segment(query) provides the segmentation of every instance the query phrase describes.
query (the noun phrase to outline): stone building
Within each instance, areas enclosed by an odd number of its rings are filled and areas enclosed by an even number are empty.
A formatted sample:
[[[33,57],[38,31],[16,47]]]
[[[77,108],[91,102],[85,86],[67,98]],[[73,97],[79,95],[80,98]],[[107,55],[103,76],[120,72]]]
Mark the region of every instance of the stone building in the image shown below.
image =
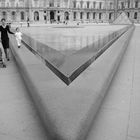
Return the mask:
[[[123,11],[125,11],[129,18],[135,22],[139,23],[140,21],[140,14],[139,10],[140,6],[140,0],[0,0],[0,18],[5,18],[9,21],[15,22],[26,21],[27,21],[28,18],[31,22],[60,22],[67,21],[94,22],[111,22]]]

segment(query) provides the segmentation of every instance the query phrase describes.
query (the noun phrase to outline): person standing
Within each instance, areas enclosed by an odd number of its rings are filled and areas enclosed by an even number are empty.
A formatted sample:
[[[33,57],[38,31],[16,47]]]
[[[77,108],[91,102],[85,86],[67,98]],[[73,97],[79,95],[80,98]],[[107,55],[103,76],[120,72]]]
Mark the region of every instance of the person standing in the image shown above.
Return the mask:
[[[30,21],[28,17],[27,20],[27,27],[30,27]]]
[[[20,30],[18,26],[16,29],[16,31],[15,35],[18,46],[19,49],[21,45],[22,36],[22,32],[21,34]]]
[[[14,33],[10,31],[9,27],[6,23],[6,21],[3,17],[1,20],[1,24],[2,24],[0,27],[1,37],[1,41],[5,54],[7,61],[9,61],[10,60],[9,55],[9,40],[8,33],[13,34],[14,34]]]

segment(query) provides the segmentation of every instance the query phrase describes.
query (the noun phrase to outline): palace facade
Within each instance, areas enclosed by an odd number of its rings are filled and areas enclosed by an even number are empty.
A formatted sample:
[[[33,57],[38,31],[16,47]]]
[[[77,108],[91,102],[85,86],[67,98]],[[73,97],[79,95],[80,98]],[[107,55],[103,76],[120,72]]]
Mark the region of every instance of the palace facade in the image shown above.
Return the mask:
[[[0,18],[5,18],[9,21],[12,22],[16,22],[27,21],[28,18],[31,22],[57,22],[70,21],[91,22],[111,22],[123,11],[125,11],[129,18],[133,21],[137,23],[140,23],[140,0],[0,0]]]

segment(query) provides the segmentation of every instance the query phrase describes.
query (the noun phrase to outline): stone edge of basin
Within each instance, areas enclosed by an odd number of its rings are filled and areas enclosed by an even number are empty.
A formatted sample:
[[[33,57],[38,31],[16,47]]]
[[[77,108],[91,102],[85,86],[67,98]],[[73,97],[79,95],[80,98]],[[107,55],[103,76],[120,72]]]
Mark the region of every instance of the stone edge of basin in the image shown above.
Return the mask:
[[[103,61],[104,57],[108,57],[106,60],[110,60],[109,59],[109,53],[114,53],[117,56],[112,60],[111,58],[110,67],[106,73],[105,79],[103,78],[101,79],[101,83],[103,83],[98,86],[97,84],[97,90],[99,98],[97,98],[97,100],[94,105],[95,106],[91,106],[90,111],[89,111],[87,116],[80,128],[78,134],[72,139],[71,140],[85,140],[91,127],[93,124],[95,115],[96,115],[104,97],[117,70],[122,59],[131,37],[134,29],[134,26],[128,30],[124,35],[122,35],[120,39],[117,40],[117,42],[122,41],[124,41],[124,43],[121,42],[120,49],[118,52],[111,51],[112,49],[113,51],[112,47],[108,48],[111,50],[108,52],[107,50],[99,59],[96,60],[96,70],[98,66],[100,68],[102,64],[99,62],[106,63],[110,63],[107,61]],[[24,51],[18,49],[15,40],[11,35],[10,38],[10,44],[13,55],[17,63],[19,69],[27,87],[39,113],[39,115],[46,129],[47,134],[50,138],[52,140],[70,140],[64,136],[58,132],[53,122],[50,117],[47,113],[48,111],[47,107],[45,107],[45,103],[41,100],[40,94],[37,93],[41,90],[38,90],[35,83],[33,82],[37,80],[36,78],[38,77],[34,77],[30,76],[32,71],[27,70],[27,68],[32,66],[34,64],[28,64],[26,65],[24,61]],[[44,64],[40,64],[40,60],[37,58],[27,50],[24,50],[29,52],[27,53],[33,57],[34,57],[35,61],[41,65],[45,65]],[[77,82],[79,82],[80,76],[81,76],[86,72],[85,70],[72,84],[72,85]],[[105,70],[106,68],[102,69],[100,69],[100,73],[98,70],[99,78]],[[91,77],[89,82],[91,82],[91,80],[98,80]],[[36,75],[41,74],[39,71],[36,71]],[[61,80],[57,83],[62,82],[62,86],[65,86],[63,82]],[[43,70],[46,66],[42,66]],[[94,64],[94,62],[91,66],[91,68]],[[118,47],[117,45],[114,47]]]

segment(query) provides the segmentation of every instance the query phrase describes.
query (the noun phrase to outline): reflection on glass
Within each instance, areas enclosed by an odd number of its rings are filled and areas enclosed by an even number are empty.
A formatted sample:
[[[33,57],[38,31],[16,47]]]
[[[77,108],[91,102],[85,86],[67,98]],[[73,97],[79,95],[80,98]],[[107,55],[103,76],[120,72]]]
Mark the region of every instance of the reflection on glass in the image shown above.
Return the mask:
[[[125,26],[118,26],[114,28],[116,26],[110,27],[105,27],[99,26],[97,29],[97,25],[95,29],[95,27],[81,28],[82,29],[76,28],[72,29],[58,28],[53,29],[53,28],[42,27],[36,28],[35,27],[29,28],[24,28],[23,27],[22,32],[24,32],[23,40],[46,60],[58,70],[65,76],[70,77],[72,77],[72,81],[79,73],[78,71],[81,66],[85,64],[88,65],[94,61],[96,56],[99,56],[107,48],[104,46],[117,36],[121,34],[126,30]],[[84,65],[82,68],[86,69],[86,65],[84,68]]]
[[[119,29],[123,28],[125,26],[121,26],[119,27],[114,28],[108,27],[110,29],[107,29],[107,27],[97,27],[73,28],[52,28],[42,27],[34,28],[36,27],[28,28],[22,28],[22,31],[30,36],[36,40],[43,43],[43,44],[47,45],[52,48],[56,50],[61,51],[61,53],[68,54],[68,55],[72,53],[85,47],[89,46],[94,43],[98,40],[101,40],[106,36],[112,32]],[[98,43],[100,46],[100,41]]]

